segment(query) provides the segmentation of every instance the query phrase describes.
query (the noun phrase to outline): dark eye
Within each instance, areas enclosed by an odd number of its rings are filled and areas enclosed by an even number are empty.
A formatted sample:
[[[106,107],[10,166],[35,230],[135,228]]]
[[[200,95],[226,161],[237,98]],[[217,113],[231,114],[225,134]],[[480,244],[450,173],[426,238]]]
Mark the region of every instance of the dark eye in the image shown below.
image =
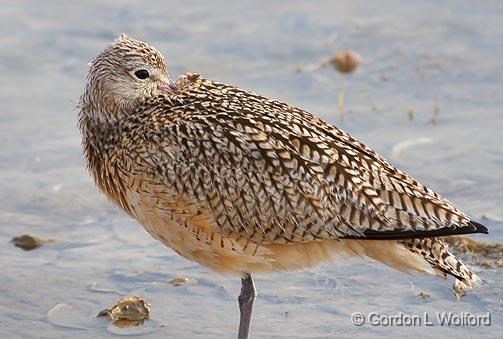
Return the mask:
[[[138,70],[134,73],[136,77],[143,80],[149,77],[149,73],[148,71],[144,69],[139,69],[141,70]]]

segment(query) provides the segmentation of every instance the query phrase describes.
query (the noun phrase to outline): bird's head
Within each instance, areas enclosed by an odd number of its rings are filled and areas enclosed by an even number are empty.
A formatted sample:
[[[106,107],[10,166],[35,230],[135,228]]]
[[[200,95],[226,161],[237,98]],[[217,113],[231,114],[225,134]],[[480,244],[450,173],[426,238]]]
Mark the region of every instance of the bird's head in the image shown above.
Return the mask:
[[[163,94],[169,94],[175,91],[175,86],[169,77],[164,58],[156,49],[141,41],[129,37],[123,34],[110,44],[96,57],[90,63],[85,92],[80,99],[79,107],[82,113],[95,117],[102,121],[108,121],[113,120],[122,114],[130,112],[138,102],[148,97]]]

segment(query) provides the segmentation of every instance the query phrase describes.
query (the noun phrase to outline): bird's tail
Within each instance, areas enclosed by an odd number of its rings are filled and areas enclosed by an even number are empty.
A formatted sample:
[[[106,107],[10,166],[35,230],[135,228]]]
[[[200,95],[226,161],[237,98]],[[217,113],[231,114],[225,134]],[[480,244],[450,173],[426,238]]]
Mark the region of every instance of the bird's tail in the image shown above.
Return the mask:
[[[363,256],[367,256],[383,263],[398,270],[405,272],[416,271],[438,276],[445,277],[448,275],[454,276],[456,280],[453,290],[457,296],[462,296],[469,290],[481,285],[481,281],[478,276],[458,259],[448,250],[447,245],[438,238],[414,238],[416,239],[394,240],[358,240],[348,239],[342,243],[353,253]]]
[[[456,293],[456,290],[464,292],[468,290],[481,285],[481,281],[479,277],[451,253],[448,249],[446,244],[437,238],[423,238],[419,239],[411,239],[400,241],[404,246],[412,252],[418,254],[432,266],[439,275],[445,276],[449,275],[454,276],[457,280],[454,289]]]

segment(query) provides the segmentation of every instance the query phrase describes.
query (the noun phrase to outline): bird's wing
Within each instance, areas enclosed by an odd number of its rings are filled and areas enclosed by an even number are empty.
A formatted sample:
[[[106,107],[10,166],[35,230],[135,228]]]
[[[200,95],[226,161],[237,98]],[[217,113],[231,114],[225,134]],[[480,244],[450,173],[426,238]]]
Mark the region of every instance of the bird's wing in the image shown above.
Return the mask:
[[[204,87],[200,92],[203,98],[196,102],[180,100],[178,108],[169,108],[171,118],[159,127],[162,115],[155,118],[157,128],[162,128],[162,142],[152,142],[145,167],[155,165],[159,170],[159,185],[165,185],[167,189],[189,196],[205,207],[213,218],[213,227],[220,232],[239,232],[242,236],[254,241],[277,243],[342,238],[399,239],[485,231],[483,227],[470,221],[467,216],[438,194],[427,188],[391,165],[369,148],[335,127],[303,111],[258,95],[202,79]],[[218,98],[206,97],[211,92],[218,93]]]
[[[363,193],[368,195],[367,199],[375,198],[375,205],[379,206],[382,218],[392,222],[380,229],[368,229],[364,232],[367,237],[375,239],[398,239],[417,238],[472,233],[487,233],[486,227],[470,220],[468,216],[454,206],[445,198],[417,181],[394,166],[374,151],[348,134],[316,117],[311,117],[311,122],[313,126],[330,140],[332,145],[336,146],[340,151],[345,152],[352,163],[351,167],[358,169],[357,174],[363,181]],[[352,159],[351,154],[355,155]]]

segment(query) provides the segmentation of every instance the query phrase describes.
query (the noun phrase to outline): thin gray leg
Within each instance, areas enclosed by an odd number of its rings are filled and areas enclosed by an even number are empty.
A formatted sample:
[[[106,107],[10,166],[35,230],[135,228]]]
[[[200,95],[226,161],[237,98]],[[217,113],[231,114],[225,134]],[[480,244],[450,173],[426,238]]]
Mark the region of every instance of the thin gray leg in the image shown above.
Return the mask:
[[[240,322],[239,326],[238,339],[248,339],[249,332],[254,301],[256,296],[256,292],[254,283],[252,278],[250,274],[247,274],[246,277],[241,279],[242,285],[241,292],[238,298],[240,311]]]

